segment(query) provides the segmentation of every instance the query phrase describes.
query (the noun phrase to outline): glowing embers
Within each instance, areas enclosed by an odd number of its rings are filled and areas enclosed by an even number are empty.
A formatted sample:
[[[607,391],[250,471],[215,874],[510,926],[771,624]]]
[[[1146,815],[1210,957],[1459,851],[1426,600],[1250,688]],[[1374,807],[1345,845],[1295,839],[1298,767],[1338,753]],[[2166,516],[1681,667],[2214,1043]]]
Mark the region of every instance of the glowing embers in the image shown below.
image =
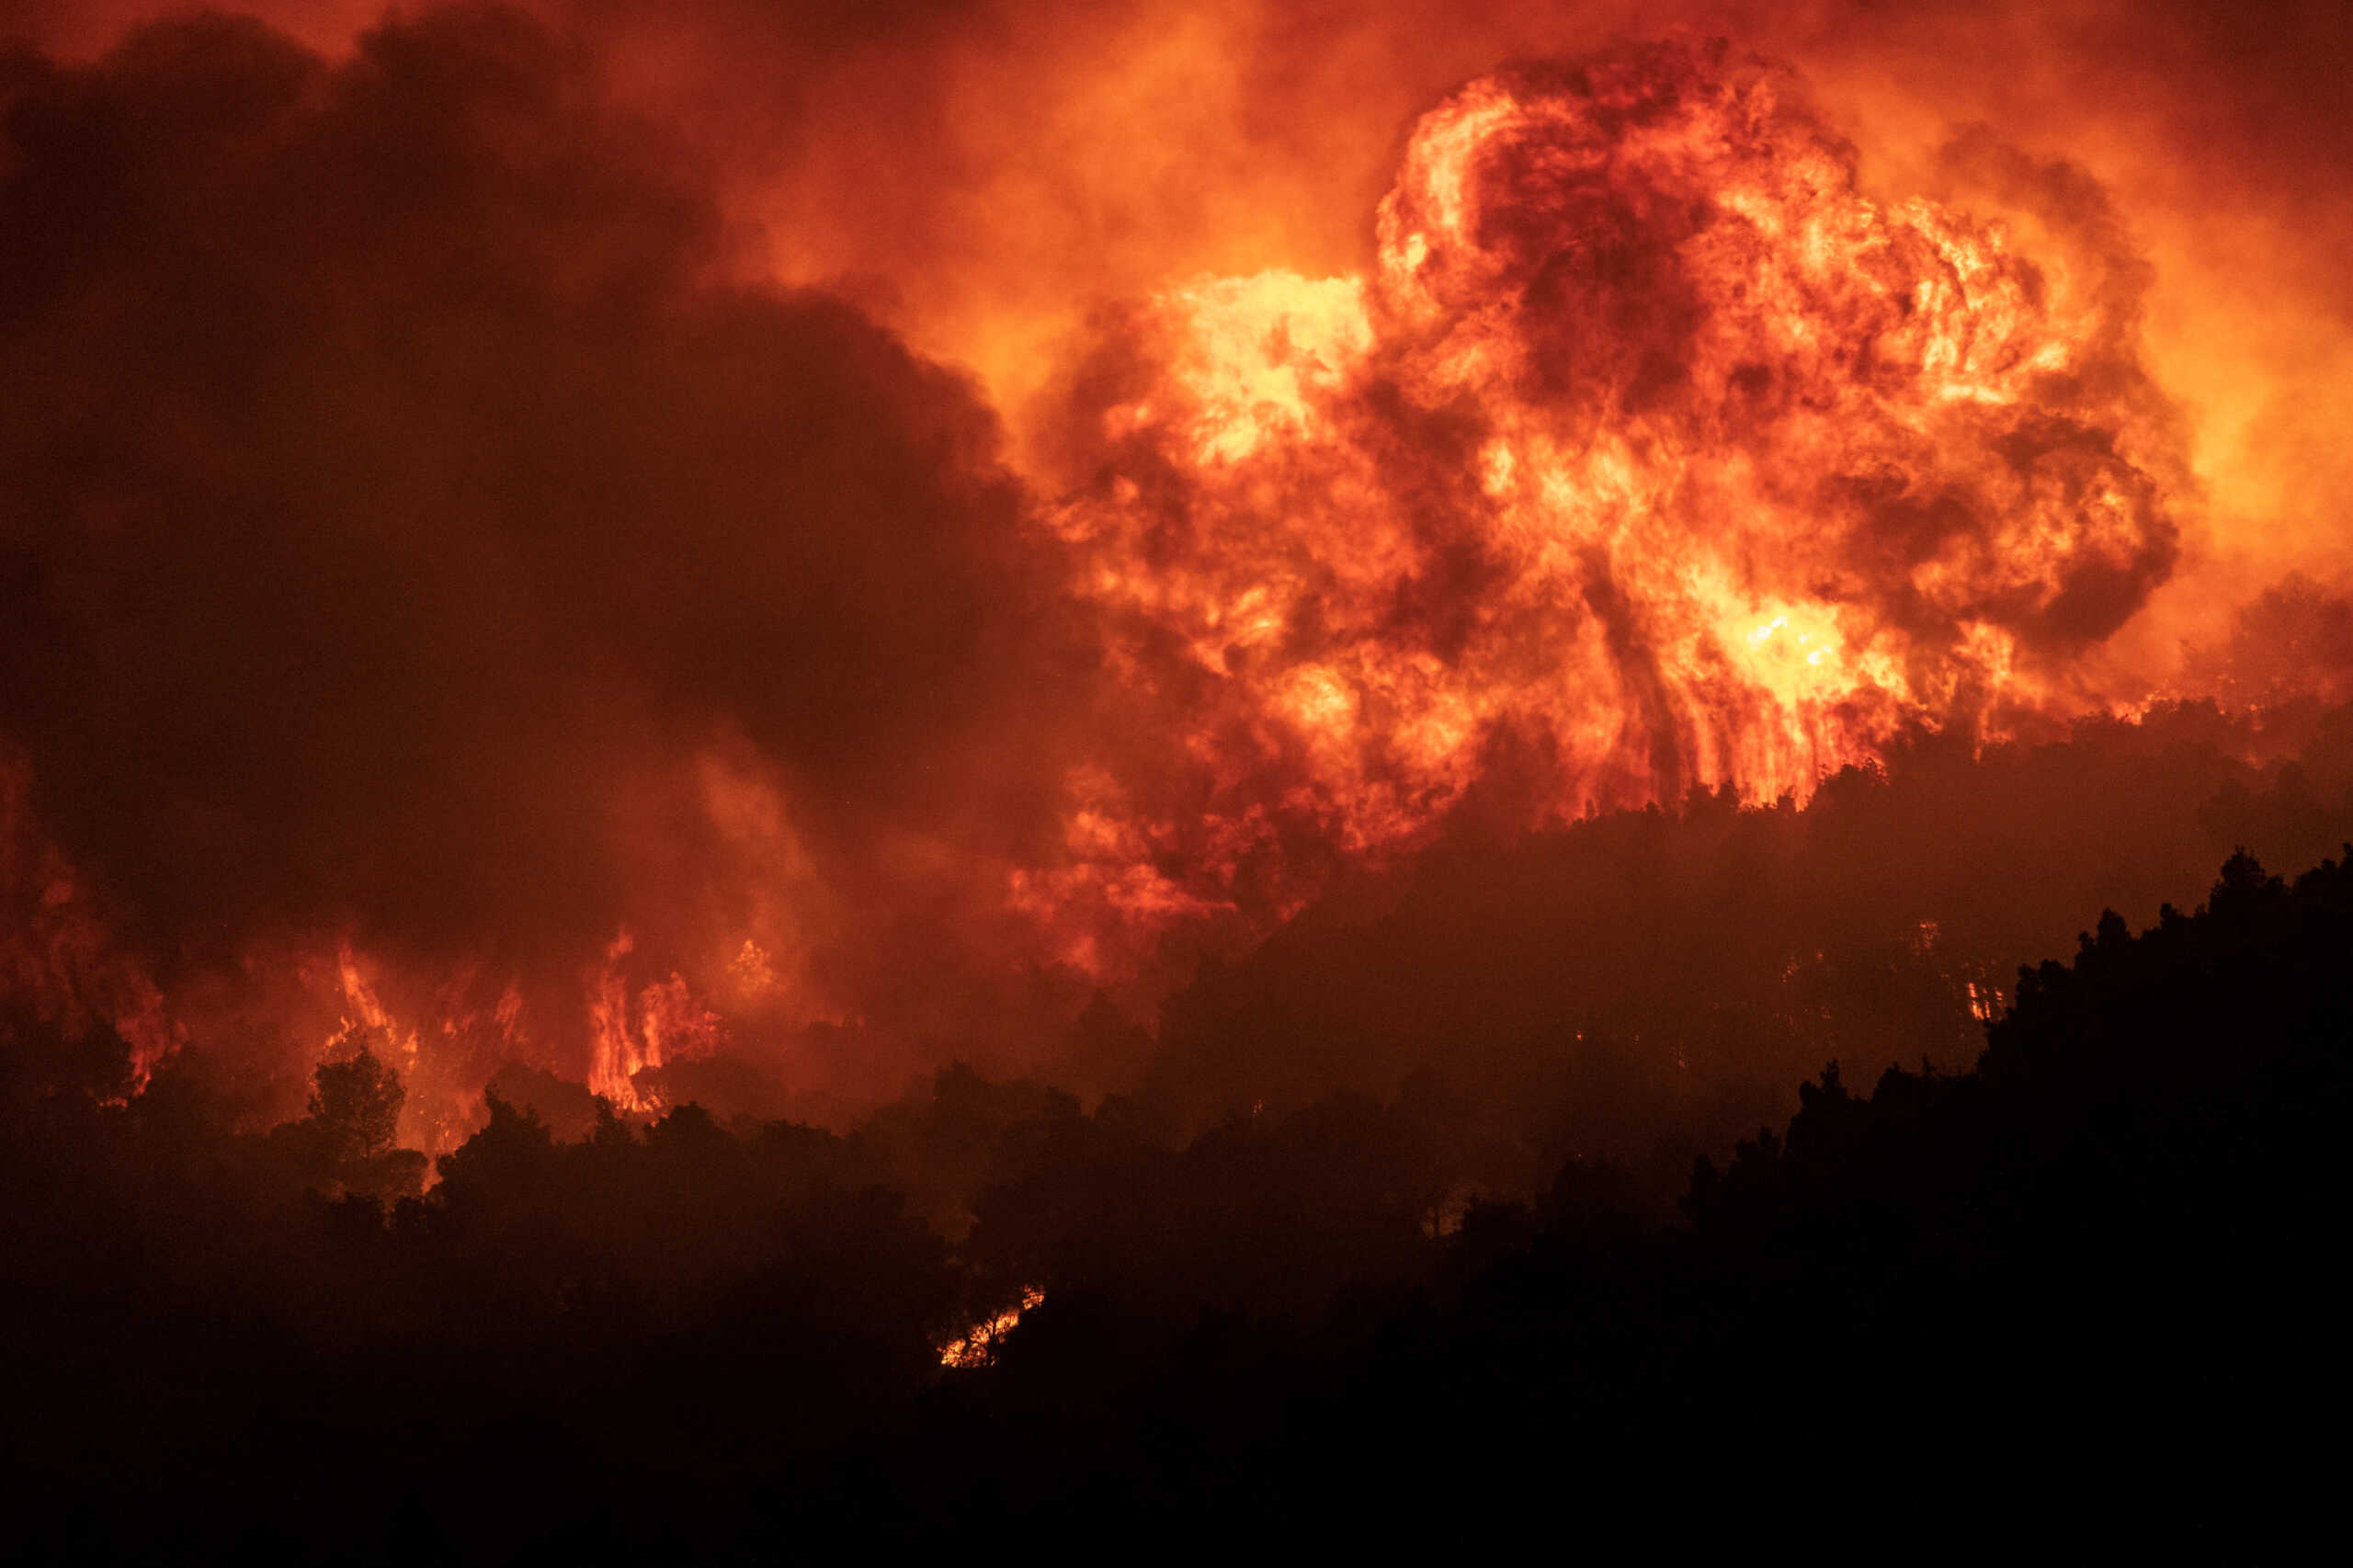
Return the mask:
[[[1004,1336],[1017,1325],[1024,1313],[1044,1302],[1044,1292],[1033,1286],[1023,1289],[1018,1301],[972,1324],[966,1334],[940,1347],[940,1365],[952,1369],[971,1369],[991,1365]]]

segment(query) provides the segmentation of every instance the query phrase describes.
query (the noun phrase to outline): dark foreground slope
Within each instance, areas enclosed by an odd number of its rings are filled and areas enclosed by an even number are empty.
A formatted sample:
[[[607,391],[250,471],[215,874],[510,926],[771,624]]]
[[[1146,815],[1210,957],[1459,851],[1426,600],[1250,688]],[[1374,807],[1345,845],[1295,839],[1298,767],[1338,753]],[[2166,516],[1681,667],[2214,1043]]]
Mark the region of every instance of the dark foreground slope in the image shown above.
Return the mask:
[[[1111,1379],[1122,1323],[1077,1298],[1051,1301],[1017,1330],[991,1378],[957,1389],[908,1509],[950,1528],[977,1516],[1055,1521],[1147,1508],[1174,1529],[1239,1513],[1257,1526],[1351,1535],[1448,1534],[1574,1512],[1592,1528],[1666,1537],[1773,1530],[1811,1493],[1851,1523],[1868,1505],[1938,1517],[1939,1531],[2054,1504],[2146,1528],[2220,1511],[2248,1530],[2309,1506],[2347,1386],[2341,1264],[2347,1187],[2343,1141],[2353,1121],[2353,869],[2331,861],[2288,887],[2243,856],[2227,866],[2207,908],[2135,937],[2109,915],[2072,962],[2030,971],[1973,1072],[1887,1072],[1866,1096],[1825,1070],[1785,1130],[1744,1143],[1727,1169],[1699,1165],[1676,1229],[1650,1233],[1613,1208],[1613,1173],[1571,1165],[1541,1205],[1473,1212],[1438,1279],[1385,1301],[1359,1302],[1295,1339],[1205,1322],[1142,1372]]]
[[[2111,915],[2073,960],[2029,973],[1972,1072],[1887,1071],[1866,1096],[1825,1070],[1788,1125],[1695,1172],[1677,1221],[1663,1222],[1620,1168],[1572,1162],[1538,1202],[1478,1206],[1441,1240],[1415,1178],[1428,1153],[1411,1107],[1344,1097],[1166,1148],[1050,1093],[947,1075],[919,1136],[942,1148],[993,1145],[989,1180],[954,1247],[891,1188],[873,1142],[779,1125],[740,1136],[683,1111],[642,1135],[608,1119],[577,1144],[503,1107],[423,1202],[294,1197],[267,1178],[287,1141],[208,1141],[156,1090],[122,1108],[14,1085],[7,1100],[6,1530],[37,1560],[219,1562],[757,1561],[1003,1540],[1035,1553],[1234,1550],[1242,1543],[1468,1546],[1511,1528],[1668,1542],[1782,1535],[1797,1515],[1905,1516],[1932,1532],[2063,1503],[2077,1516],[2165,1524],[2188,1510],[2292,1511],[2347,1391],[2336,1267],[2347,1187],[2340,1144],[2353,1108],[2353,868],[2326,862],[2289,887],[2234,858],[2203,910],[2135,936]],[[942,1372],[935,1346],[1027,1283],[1047,1290],[984,1368]]]

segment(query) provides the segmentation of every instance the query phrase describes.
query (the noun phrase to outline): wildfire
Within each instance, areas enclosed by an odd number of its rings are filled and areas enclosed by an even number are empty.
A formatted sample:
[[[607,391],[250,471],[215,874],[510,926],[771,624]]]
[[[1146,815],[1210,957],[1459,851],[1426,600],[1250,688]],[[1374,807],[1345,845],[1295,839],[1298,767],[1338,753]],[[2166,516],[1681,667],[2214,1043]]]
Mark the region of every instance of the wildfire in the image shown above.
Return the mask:
[[[75,1030],[117,1029],[141,1079],[200,1021],[270,1044],[281,1083],[364,1036],[409,1079],[402,1137],[437,1153],[462,1136],[500,1064],[551,1065],[630,1111],[658,1111],[648,1071],[815,1026],[946,1040],[1033,977],[1045,1002],[1154,971],[1171,930],[1263,935],[1352,867],[1408,854],[1471,808],[1521,826],[1723,784],[1776,797],[1922,730],[1993,740],[2040,716],[2142,699],[2102,650],[2173,570],[2192,494],[2177,417],[2139,359],[2139,267],[2114,224],[2014,180],[1978,203],[1877,192],[1782,72],[1680,41],[1474,79],[1427,108],[1406,137],[1361,270],[1318,277],[1240,247],[1256,270],[1162,278],[1094,317],[1058,395],[1023,408],[1017,444],[972,387],[825,292],[714,290],[695,222],[589,245],[615,212],[671,212],[682,193],[594,157],[547,167],[488,110],[450,121],[450,158],[515,200],[322,214],[308,176],[383,113],[366,60],[303,66],[311,82],[161,155],[192,193],[155,221],[254,205],[236,267],[144,271],[156,258],[210,254],[177,228],[127,250],[109,227],[28,260],[44,288],[4,342],[26,386],[68,385],[6,455],[26,550],[21,765],[0,764],[0,989]],[[265,340],[243,328],[192,335],[119,300],[182,301],[200,315],[271,299],[265,277],[299,290],[284,349],[224,367],[188,356]],[[129,197],[60,198],[97,176],[37,139],[16,150],[28,229],[78,222]],[[97,913],[101,887],[167,906],[130,957]],[[496,314],[519,335],[442,364],[415,347],[472,343],[482,297],[538,301]],[[387,243],[395,229],[470,233],[492,206],[513,219],[450,258]],[[97,67],[87,101],[137,103],[145,76]],[[451,419],[445,388],[473,375],[501,400]],[[28,767],[50,812],[90,877],[34,828]],[[40,112],[74,119],[85,98],[43,86]],[[225,579],[214,534],[251,543]]]
[[[20,1003],[74,1040],[110,1028],[129,1049],[129,1092],[142,1090],[157,1064],[186,1040],[186,1028],[169,1015],[165,999],[143,965],[116,946],[69,857],[38,829],[29,803],[29,770],[18,760],[0,754],[0,999]]]
[[[990,1365],[1005,1335],[1019,1323],[1023,1313],[1041,1304],[1045,1299],[1043,1291],[1033,1287],[1027,1287],[1017,1302],[973,1324],[964,1335],[940,1347],[940,1365],[952,1369],[968,1369]]]
[[[1177,790],[1090,791],[1072,836],[1150,862],[1172,910],[1191,900],[1285,912],[1315,872],[1300,842],[1377,856],[1425,838],[1506,741],[1543,760],[1539,814],[1662,799],[1727,780],[1758,795],[1796,792],[1915,726],[1997,737],[2013,711],[2084,705],[2065,676],[2073,657],[2116,629],[2174,562],[2178,460],[2161,400],[2137,364],[2119,290],[2096,251],[2022,256],[2004,225],[1927,200],[1878,201],[1859,188],[1852,153],[1816,123],[1782,78],[1708,50],[1664,45],[1473,82],[1422,118],[1377,218],[1378,261],[1369,277],[1202,278],[1158,294],[1115,347],[1132,369],[1093,419],[1092,472],[1054,520],[1081,555],[1122,677],[1174,733]]]
[[[719,1015],[697,1001],[684,978],[675,971],[660,981],[639,987],[632,995],[620,964],[634,949],[634,937],[623,930],[607,949],[604,966],[590,979],[588,1011],[593,1054],[587,1086],[625,1110],[653,1110],[634,1082],[637,1073],[710,1051],[721,1038],[723,1027]]]

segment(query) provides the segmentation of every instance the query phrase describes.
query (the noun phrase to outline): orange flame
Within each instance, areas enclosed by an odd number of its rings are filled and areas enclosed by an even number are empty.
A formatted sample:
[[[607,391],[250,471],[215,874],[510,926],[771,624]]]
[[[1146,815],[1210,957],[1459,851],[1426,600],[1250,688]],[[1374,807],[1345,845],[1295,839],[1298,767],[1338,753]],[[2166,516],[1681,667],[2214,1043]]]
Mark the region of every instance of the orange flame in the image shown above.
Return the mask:
[[[665,979],[637,988],[633,997],[620,965],[634,949],[634,938],[624,929],[607,949],[604,964],[590,979],[588,1011],[592,1055],[588,1087],[625,1111],[657,1110],[634,1081],[638,1073],[710,1052],[724,1037],[721,1016],[696,1001],[683,977],[674,971]],[[758,949],[747,943],[747,952],[756,954]]]
[[[2017,711],[2083,710],[2071,662],[2118,627],[2174,563],[2181,465],[2166,408],[2136,362],[2128,301],[2097,252],[2020,255],[2006,227],[1930,201],[1879,202],[1859,190],[1851,151],[1820,129],[1777,75],[1679,44],[1473,82],[1421,119],[1378,216],[1378,262],[1368,278],[1207,278],[1157,294],[1114,348],[1142,363],[1080,435],[1094,469],[1053,519],[1083,561],[1124,680],[1173,726],[1188,790],[1152,803],[1091,775],[1075,781],[1060,892],[1091,907],[1092,930],[1239,902],[1283,915],[1313,882],[1287,847],[1302,836],[1353,857],[1419,843],[1483,775],[1489,748],[1507,737],[1547,759],[1538,815],[1675,797],[1699,784],[1795,794],[1915,728],[1997,737]],[[1101,946],[1092,934],[1064,950],[1083,962]]]
[[[1024,1313],[1043,1303],[1045,1292],[1034,1287],[1025,1287],[1018,1301],[972,1325],[964,1335],[940,1347],[940,1365],[951,1369],[968,1369],[987,1366],[993,1361],[1004,1336],[1017,1325]]]

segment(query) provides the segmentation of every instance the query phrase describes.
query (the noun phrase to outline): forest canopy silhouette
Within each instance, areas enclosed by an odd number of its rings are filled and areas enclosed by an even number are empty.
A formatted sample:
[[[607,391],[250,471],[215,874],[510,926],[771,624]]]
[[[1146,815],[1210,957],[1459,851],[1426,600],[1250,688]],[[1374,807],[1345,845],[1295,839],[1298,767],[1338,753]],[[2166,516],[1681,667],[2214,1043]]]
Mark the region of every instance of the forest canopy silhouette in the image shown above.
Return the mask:
[[[2143,935],[2111,910],[2063,961],[2014,970],[1982,1035],[1943,937],[1970,906],[1940,903],[1939,939],[1831,949],[1800,973],[1736,957],[1812,896],[1801,832],[1834,841],[2034,777],[2091,786],[2087,816],[2206,763],[2222,777],[2184,833],[2292,844],[2353,829],[2353,776],[2310,772],[2347,722],[2332,714],[2303,758],[2251,779],[2155,722],[1984,763],[1949,756],[1890,778],[1859,774],[1802,810],[1719,801],[1594,819],[1541,846],[1467,846],[1370,918],[1353,909],[1178,993],[1133,1086],[1096,1098],[958,1066],[845,1132],[694,1105],[632,1119],[550,1075],[505,1074],[480,1131],[436,1163],[384,1144],[401,1086],[366,1045],[319,1068],[308,1114],[264,1133],[236,1133],[191,1054],[127,1101],[107,1096],[125,1070],[16,1014],[6,1051],[13,1473],[54,1500],[31,1543],[51,1555],[370,1551],[502,1562],[581,1541],[696,1560],[817,1541],[1069,1540],[1148,1517],[1178,1533],[1276,1524],[1318,1508],[1353,1531],[1369,1485],[1443,1507],[1464,1488],[1534,1485],[1564,1458],[1623,1488],[1666,1486],[1646,1457],[1761,1406],[1806,1453],[1846,1453],[1859,1431],[1959,1465],[2063,1384],[2084,1443],[2176,1446],[2260,1418],[2280,1379],[2328,1378],[2325,1233],[2342,1191],[2333,1150],[2349,1107],[2345,952],[2353,893],[2344,858],[2286,883],[2234,853],[2193,915],[2165,903]],[[1523,966],[1557,966],[1563,948],[1490,949],[1627,882],[1627,864],[1705,869],[1634,906],[1648,941],[1730,856],[1751,868],[1742,900],[1681,907],[1690,950],[1736,958],[1686,969],[1678,1009],[1639,989],[1563,1017]],[[1457,997],[1438,1065],[1403,1051],[1420,1033],[1361,978],[1411,956],[1399,993]],[[1150,1042],[1099,1009],[1079,1033],[1096,1069]],[[1408,945],[1436,906],[1471,933],[1450,948]],[[1438,1513],[1394,1505],[1396,1528],[1438,1528]],[[1613,1005],[1658,1021],[1612,1037]],[[1338,1044],[1271,1057],[1270,1038]],[[2173,716],[2211,738],[2211,710]]]

